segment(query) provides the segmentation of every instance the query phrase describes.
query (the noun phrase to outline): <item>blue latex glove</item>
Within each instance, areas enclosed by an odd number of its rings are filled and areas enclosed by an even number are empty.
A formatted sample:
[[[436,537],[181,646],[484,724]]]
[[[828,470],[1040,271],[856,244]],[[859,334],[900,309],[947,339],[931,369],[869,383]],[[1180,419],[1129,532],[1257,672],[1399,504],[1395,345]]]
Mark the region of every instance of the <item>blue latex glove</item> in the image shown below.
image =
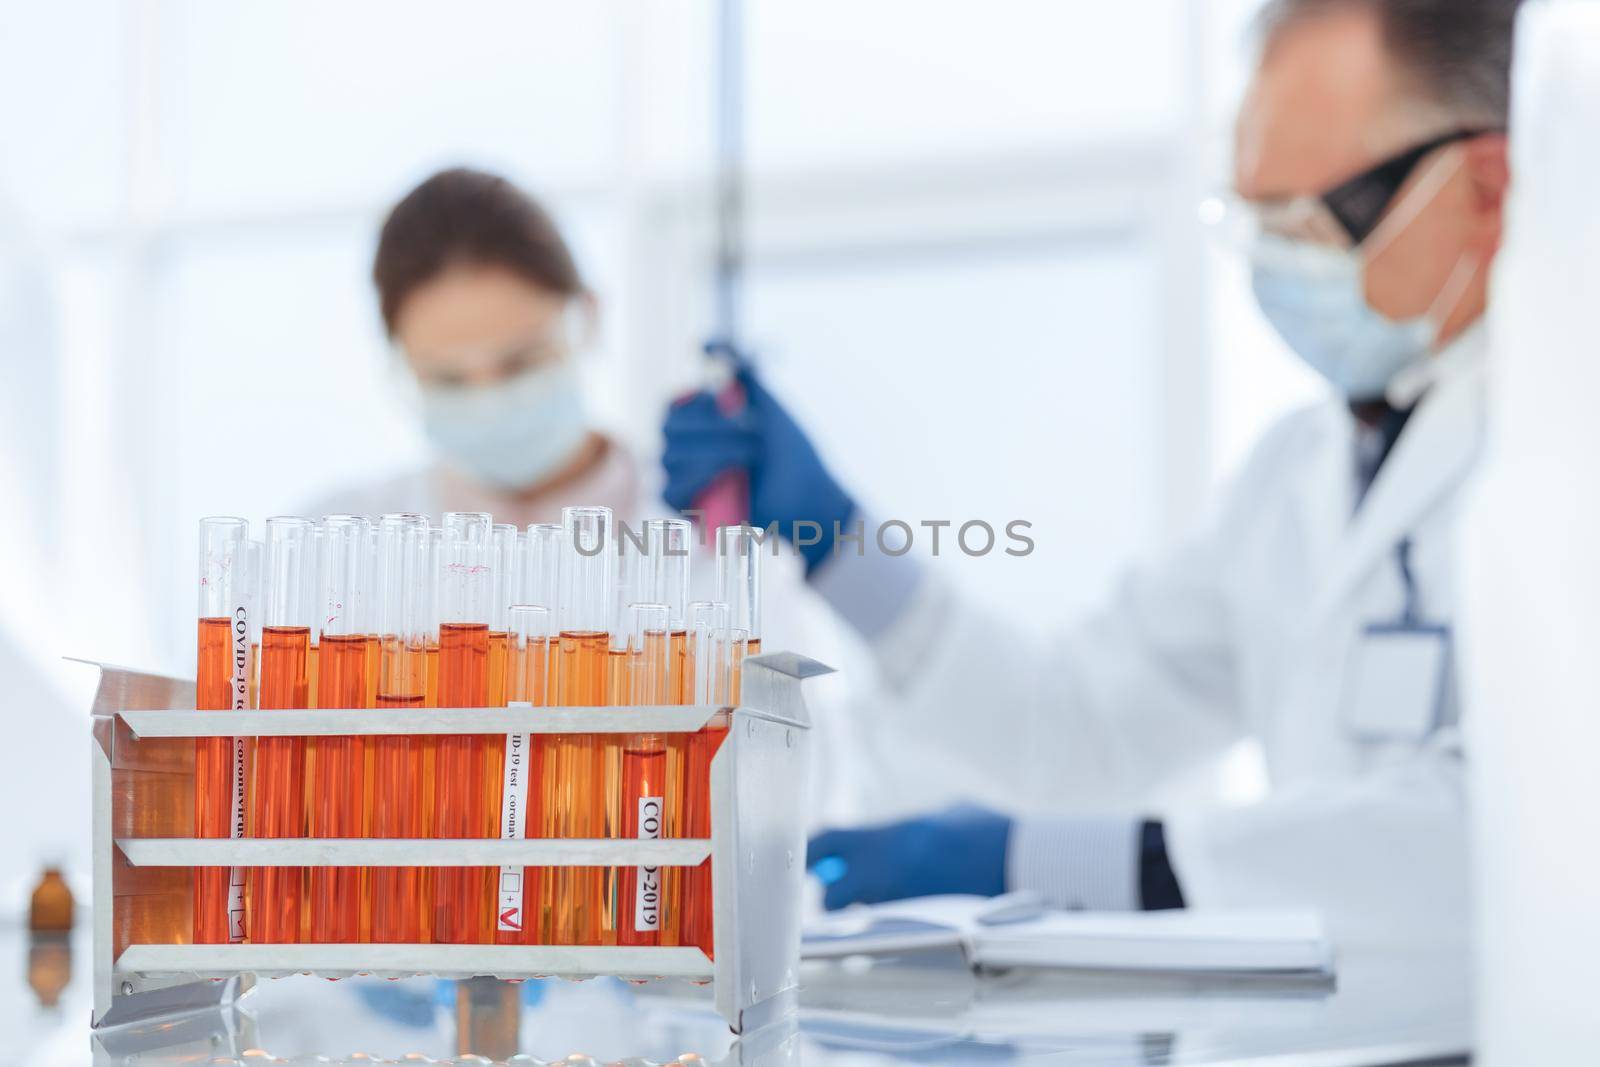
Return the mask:
[[[808,846],[808,868],[825,883],[824,907],[833,910],[855,902],[869,903],[936,894],[998,895],[1004,891],[1006,852],[1013,822],[1008,817],[979,808],[965,807],[876,827],[825,831],[812,838]]]
[[[692,507],[695,499],[718,476],[732,469],[746,470],[750,484],[750,523],[762,529],[777,521],[780,535],[794,543],[796,520],[816,522],[822,533],[817,543],[797,545],[809,572],[832,552],[835,524],[846,527],[855,512],[854,502],[827,471],[804,432],[757,379],[746,362],[738,362],[737,376],[747,395],[743,410],[732,416],[722,414],[712,393],[702,391],[670,407],[664,425],[665,446],[662,460],[667,476],[664,499],[680,512]],[[801,530],[802,540],[816,534],[815,530]]]

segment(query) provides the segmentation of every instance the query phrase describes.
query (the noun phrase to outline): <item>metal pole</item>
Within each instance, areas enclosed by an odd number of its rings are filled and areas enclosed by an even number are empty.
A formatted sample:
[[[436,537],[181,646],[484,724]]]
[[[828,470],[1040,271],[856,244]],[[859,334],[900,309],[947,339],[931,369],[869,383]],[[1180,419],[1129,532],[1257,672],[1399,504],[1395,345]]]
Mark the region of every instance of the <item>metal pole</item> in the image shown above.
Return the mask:
[[[743,163],[743,0],[717,0],[717,45],[714,87],[716,168],[715,187],[714,337],[737,348],[744,258],[743,236],[744,208]]]

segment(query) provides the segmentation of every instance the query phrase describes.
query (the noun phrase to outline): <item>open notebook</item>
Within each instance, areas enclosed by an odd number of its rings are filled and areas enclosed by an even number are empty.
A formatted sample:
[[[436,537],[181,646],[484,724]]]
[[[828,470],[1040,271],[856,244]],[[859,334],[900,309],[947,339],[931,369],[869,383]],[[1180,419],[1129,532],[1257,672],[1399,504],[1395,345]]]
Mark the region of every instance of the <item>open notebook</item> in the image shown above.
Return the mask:
[[[960,949],[974,966],[1031,967],[1199,973],[1333,974],[1333,952],[1320,920],[1314,912],[1283,910],[1259,911],[1188,910],[1119,913],[1050,911],[1029,895],[1013,894],[1001,897],[940,896],[846,909],[808,923],[802,941],[802,958],[814,959],[858,955],[896,955],[934,949]]]

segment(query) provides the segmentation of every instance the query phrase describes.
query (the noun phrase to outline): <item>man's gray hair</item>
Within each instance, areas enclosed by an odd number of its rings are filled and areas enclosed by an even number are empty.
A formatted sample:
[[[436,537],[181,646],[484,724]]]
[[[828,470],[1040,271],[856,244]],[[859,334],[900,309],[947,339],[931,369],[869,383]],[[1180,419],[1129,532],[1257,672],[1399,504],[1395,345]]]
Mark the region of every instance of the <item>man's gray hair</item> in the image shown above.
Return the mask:
[[[1371,10],[1379,19],[1386,47],[1428,102],[1439,107],[1462,124],[1504,127],[1508,122],[1513,27],[1520,0],[1268,0],[1259,15],[1258,26],[1265,41],[1285,26],[1322,14],[1354,8]]]

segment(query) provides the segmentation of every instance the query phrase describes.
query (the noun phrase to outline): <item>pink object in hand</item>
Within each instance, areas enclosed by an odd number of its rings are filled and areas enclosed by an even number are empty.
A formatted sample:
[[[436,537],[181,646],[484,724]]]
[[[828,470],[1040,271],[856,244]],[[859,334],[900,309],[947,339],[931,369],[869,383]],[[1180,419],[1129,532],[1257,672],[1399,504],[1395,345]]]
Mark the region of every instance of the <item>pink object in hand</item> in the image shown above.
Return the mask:
[[[700,513],[700,522],[708,532],[722,526],[736,526],[748,521],[750,501],[748,472],[743,470],[729,470],[715,478],[695,499],[694,506]],[[720,360],[712,362],[712,373],[722,377],[720,387],[714,386],[719,410],[726,415],[734,415],[743,409],[746,399],[743,387],[731,373],[728,364]]]

